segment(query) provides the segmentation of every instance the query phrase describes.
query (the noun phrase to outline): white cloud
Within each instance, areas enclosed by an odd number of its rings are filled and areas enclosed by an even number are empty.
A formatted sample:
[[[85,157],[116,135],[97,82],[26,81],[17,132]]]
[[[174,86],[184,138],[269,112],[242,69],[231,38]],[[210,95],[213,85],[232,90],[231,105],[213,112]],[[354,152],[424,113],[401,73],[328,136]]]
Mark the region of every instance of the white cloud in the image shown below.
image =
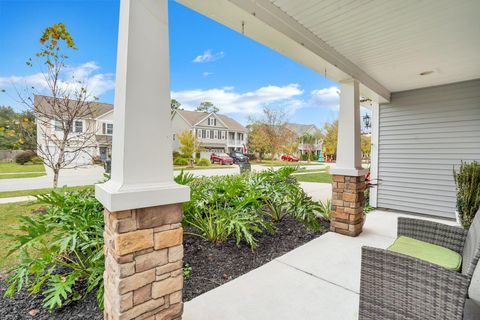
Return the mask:
[[[339,109],[339,102],[340,94],[339,96],[340,91],[337,87],[333,86],[332,87],[320,89],[313,90],[311,93],[311,104],[314,106],[337,110]]]
[[[208,71],[204,72],[201,74],[205,77],[207,77],[214,74],[213,72],[206,72]]]
[[[210,62],[223,58],[225,54],[224,53],[223,51],[218,52],[213,54],[211,50],[205,50],[203,54],[199,55],[192,60],[193,63],[205,63]]]
[[[60,76],[59,87],[70,92],[74,92],[82,87],[87,88],[87,92],[91,96],[99,97],[103,94],[115,88],[115,84],[114,75],[109,73],[100,73],[97,71],[101,68],[94,62],[88,62],[74,67],[70,66],[65,68]],[[35,91],[41,94],[49,94],[49,87],[47,82],[43,73],[37,73],[32,75],[22,76],[14,76],[0,77],[0,87],[2,88],[15,87],[21,90],[26,87],[30,88],[33,87]]]
[[[192,110],[196,108],[202,101],[210,101],[220,108],[220,112],[224,113],[257,114],[261,112],[263,107],[272,104],[284,107],[289,110],[295,110],[302,105],[301,101],[294,98],[304,93],[297,84],[290,84],[285,86],[274,86],[272,85],[259,88],[257,90],[241,93],[235,92],[233,87],[216,88],[205,90],[198,89],[172,92],[172,97],[179,101],[185,109]]]

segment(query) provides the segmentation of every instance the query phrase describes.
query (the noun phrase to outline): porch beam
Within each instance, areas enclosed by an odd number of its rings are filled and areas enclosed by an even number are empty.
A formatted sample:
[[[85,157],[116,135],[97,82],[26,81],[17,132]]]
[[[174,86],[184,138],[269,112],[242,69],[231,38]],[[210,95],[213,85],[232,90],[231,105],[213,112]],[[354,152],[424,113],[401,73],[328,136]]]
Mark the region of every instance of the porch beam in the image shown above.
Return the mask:
[[[388,102],[390,98],[390,91],[355,64],[335,50],[324,41],[268,0],[247,1],[243,0],[211,0],[207,1],[185,0],[176,0],[184,5],[209,17],[267,46],[312,69],[334,81],[339,82],[352,78],[359,80],[362,95],[378,102]]]

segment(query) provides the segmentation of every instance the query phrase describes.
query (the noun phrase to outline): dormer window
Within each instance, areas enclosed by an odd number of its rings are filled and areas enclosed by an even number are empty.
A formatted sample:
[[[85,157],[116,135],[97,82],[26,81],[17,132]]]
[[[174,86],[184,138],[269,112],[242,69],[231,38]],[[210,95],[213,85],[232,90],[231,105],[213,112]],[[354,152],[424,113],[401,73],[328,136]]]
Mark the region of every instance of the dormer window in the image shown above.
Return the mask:
[[[213,117],[209,117],[208,120],[208,125],[211,126],[216,126],[216,118]]]

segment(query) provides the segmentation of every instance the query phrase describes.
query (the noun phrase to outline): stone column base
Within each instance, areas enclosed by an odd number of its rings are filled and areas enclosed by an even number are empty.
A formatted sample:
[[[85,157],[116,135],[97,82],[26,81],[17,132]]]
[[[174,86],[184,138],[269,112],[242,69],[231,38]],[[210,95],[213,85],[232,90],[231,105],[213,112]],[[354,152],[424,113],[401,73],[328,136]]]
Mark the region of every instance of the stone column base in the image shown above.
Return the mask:
[[[333,175],[332,180],[332,209],[330,229],[331,231],[350,236],[357,236],[362,232],[365,219],[363,209],[365,200],[364,196],[365,184],[365,176],[355,176]]]
[[[104,312],[104,319],[109,320],[154,320],[181,319],[183,308],[182,300],[183,278],[183,230],[181,226],[182,212],[181,204],[173,204],[146,208],[115,212],[105,211],[105,266],[104,283],[105,287]]]

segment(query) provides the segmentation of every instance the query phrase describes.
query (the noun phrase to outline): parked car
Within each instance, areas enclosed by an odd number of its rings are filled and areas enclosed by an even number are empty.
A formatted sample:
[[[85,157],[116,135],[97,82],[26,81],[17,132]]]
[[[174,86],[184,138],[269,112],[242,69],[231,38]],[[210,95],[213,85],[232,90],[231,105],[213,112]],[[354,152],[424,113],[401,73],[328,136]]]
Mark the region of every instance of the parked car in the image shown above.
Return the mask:
[[[282,161],[297,162],[299,161],[299,158],[295,156],[291,155],[282,155],[281,158]]]
[[[230,152],[230,157],[233,159],[234,163],[241,163],[248,162],[249,160],[248,156],[243,154],[244,153],[238,152],[232,152],[231,154]]]
[[[228,154],[224,153],[212,153],[210,157],[210,160],[212,164],[217,163],[219,163],[223,165],[228,164],[232,165],[234,162],[233,158],[231,158]]]

